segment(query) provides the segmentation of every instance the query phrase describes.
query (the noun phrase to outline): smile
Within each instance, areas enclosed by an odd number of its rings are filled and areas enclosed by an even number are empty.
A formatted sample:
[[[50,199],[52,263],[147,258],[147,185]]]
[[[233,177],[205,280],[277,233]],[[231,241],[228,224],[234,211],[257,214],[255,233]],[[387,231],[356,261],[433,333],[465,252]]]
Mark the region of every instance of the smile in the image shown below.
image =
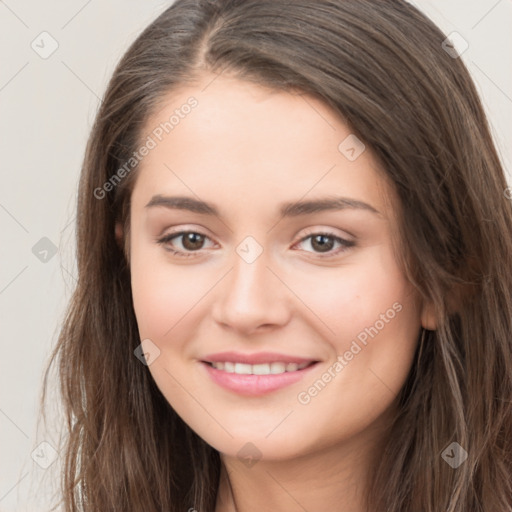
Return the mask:
[[[276,375],[288,372],[294,372],[302,369],[314,363],[312,362],[306,362],[301,364],[293,363],[277,362],[257,364],[251,365],[252,364],[237,363],[225,361],[227,362],[217,362],[209,363],[214,368],[229,373],[233,373],[241,375]]]
[[[253,396],[263,395],[283,388],[299,381],[317,365],[320,361],[278,354],[262,353],[247,355],[232,352],[212,355],[200,361],[208,376],[213,382],[225,389],[240,395]]]

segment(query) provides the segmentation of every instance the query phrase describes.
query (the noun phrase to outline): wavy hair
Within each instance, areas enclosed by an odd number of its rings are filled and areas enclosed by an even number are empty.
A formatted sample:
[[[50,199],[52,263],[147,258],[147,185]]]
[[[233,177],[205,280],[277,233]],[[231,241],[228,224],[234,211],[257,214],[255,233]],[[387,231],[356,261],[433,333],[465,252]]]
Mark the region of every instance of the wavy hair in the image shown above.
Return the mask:
[[[119,247],[114,237],[115,221],[123,222],[127,231],[136,168],[100,199],[96,193],[130,158],[146,135],[141,128],[170,92],[194,83],[205,72],[229,74],[273,90],[298,90],[321,99],[336,112],[373,151],[399,199],[400,265],[421,298],[434,304],[438,325],[435,331],[423,330],[409,376],[399,395],[399,410],[368,493],[368,510],[383,512],[512,512],[512,205],[506,196],[507,184],[482,105],[464,62],[442,50],[445,35],[424,15],[403,0],[177,0],[141,33],[118,64],[106,90],[87,145],[79,183],[76,232],[78,280],[46,372],[56,366],[67,422],[61,487],[64,512],[178,512],[193,508],[213,512],[220,475],[220,454],[197,436],[177,415],[133,353],[140,342],[131,296],[129,259],[126,248]],[[440,455],[454,441],[467,451],[468,459],[456,469],[449,466]]]

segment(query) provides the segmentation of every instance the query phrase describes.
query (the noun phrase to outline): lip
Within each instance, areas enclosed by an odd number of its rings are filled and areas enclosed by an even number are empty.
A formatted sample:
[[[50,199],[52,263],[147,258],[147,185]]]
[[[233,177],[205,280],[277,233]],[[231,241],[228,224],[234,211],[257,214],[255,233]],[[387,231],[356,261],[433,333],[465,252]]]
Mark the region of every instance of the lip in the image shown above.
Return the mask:
[[[236,363],[253,364],[271,363],[275,362],[292,363],[300,364],[308,362],[317,362],[317,360],[310,358],[310,359],[278,353],[264,352],[249,354],[234,352],[222,352],[205,356],[202,360],[204,362],[225,362],[227,361]]]
[[[213,367],[204,360],[200,361],[201,366],[203,367],[208,375],[215,383],[223,388],[240,395],[251,396],[257,396],[264,395],[291,385],[301,380],[317,366],[318,361],[308,359],[272,354],[273,358],[269,358],[270,354],[261,354],[246,355],[242,358],[238,357],[234,357],[234,353],[225,353],[207,357],[210,362],[220,362],[224,361],[237,362],[248,364],[257,364],[267,362],[293,362],[298,364],[308,362],[313,363],[302,369],[290,372],[286,372],[279,374],[259,375],[230,373]]]

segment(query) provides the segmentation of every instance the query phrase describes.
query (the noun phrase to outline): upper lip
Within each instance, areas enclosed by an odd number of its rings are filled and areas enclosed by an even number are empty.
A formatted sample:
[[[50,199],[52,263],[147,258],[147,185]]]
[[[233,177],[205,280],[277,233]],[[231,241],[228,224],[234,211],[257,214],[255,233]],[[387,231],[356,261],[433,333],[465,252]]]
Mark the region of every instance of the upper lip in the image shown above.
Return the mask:
[[[308,362],[316,362],[317,360],[310,358],[306,358],[283,354],[267,352],[263,352],[248,354],[233,352],[222,352],[205,356],[202,360],[209,363],[218,362],[228,362],[250,364],[257,364],[278,362],[302,364]]]

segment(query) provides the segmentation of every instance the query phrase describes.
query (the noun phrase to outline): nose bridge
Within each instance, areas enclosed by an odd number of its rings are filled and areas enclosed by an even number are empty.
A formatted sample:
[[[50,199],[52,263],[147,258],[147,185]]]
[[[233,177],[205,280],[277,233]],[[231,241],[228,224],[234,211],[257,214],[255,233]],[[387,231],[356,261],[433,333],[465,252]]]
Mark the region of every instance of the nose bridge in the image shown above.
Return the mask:
[[[254,240],[246,239],[237,248],[232,260],[232,270],[225,278],[217,296],[214,311],[214,317],[218,322],[229,325],[238,330],[252,330],[262,325],[279,324],[286,321],[287,315],[286,306],[285,287],[268,267],[272,265],[267,252],[260,245],[256,245]]]

